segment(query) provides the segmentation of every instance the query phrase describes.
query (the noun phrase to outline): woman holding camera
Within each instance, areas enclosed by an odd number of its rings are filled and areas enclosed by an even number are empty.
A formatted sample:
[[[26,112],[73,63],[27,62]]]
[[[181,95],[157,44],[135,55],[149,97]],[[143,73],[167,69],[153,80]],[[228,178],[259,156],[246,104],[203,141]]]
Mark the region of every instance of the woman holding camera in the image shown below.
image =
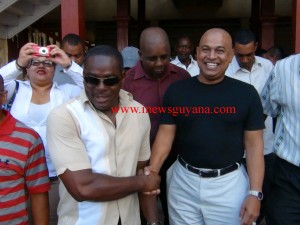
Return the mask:
[[[50,45],[46,47],[40,47],[33,43],[27,43],[20,50],[18,59],[8,64],[0,69],[0,73],[3,76],[5,88],[8,92],[7,102],[12,101],[10,112],[17,119],[38,132],[42,139],[45,147],[45,152],[51,186],[49,193],[50,211],[50,225],[57,224],[57,214],[56,212],[59,200],[58,189],[58,179],[53,165],[49,155],[46,139],[46,135],[47,117],[50,111],[57,106],[78,95],[83,88],[82,68],[74,62],[70,60],[68,56],[57,45]],[[67,84],[59,85],[53,82],[56,63],[60,65],[64,68],[65,75],[70,76],[76,85]],[[26,80],[20,81],[15,81],[23,71],[26,75]],[[16,88],[16,82],[18,82],[18,88]]]

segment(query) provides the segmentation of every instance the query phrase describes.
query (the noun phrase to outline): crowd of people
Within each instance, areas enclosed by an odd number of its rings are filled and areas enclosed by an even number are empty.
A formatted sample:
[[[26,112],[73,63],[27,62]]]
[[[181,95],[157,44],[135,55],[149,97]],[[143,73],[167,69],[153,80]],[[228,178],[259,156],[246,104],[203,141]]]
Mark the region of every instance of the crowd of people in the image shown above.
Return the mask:
[[[77,34],[68,34],[62,40],[61,48],[55,45],[43,47],[28,42],[21,48],[17,59],[0,68],[0,179],[0,224],[73,225],[97,224],[102,225],[192,225],[259,225],[263,219],[267,225],[300,225],[300,91],[300,54],[285,57],[278,47],[271,48],[261,56],[256,56],[258,44],[252,31],[247,29],[238,30],[233,36],[221,28],[210,28],[202,35],[196,48],[188,34],[178,37],[175,47],[176,56],[172,60],[170,40],[166,31],[158,27],[148,27],[141,32],[138,47],[128,46],[121,52],[112,46],[100,45],[86,51],[84,43]],[[183,113],[182,109],[189,110],[189,114]],[[41,54],[41,47],[48,54]],[[160,109],[155,113],[148,109]]]

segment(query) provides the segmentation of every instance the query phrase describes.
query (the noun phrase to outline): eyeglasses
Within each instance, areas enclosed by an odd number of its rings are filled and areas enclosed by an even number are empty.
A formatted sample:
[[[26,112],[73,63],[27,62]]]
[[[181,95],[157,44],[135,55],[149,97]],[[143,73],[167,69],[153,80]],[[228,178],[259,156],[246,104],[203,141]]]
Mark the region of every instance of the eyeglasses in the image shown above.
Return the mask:
[[[104,85],[109,86],[113,86],[119,83],[119,79],[118,77],[102,78],[98,78],[91,76],[84,76],[84,78],[85,82],[95,86],[97,86],[102,82]]]
[[[54,65],[53,62],[49,61],[44,61],[32,60],[30,65],[37,66],[39,66],[41,64],[45,67],[52,67]]]

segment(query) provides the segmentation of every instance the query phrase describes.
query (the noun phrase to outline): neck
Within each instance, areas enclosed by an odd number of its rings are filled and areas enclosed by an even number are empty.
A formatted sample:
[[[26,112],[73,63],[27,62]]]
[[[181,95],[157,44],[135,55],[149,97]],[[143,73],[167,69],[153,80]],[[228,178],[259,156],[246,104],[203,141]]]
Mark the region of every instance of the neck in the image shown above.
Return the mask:
[[[48,83],[43,85],[39,84],[31,83],[31,86],[34,91],[38,91],[43,92],[50,90],[52,87],[53,83],[51,82],[52,83]]]
[[[6,116],[3,111],[4,110],[0,110],[0,125],[2,123]]]
[[[191,59],[189,58],[185,58],[187,59],[180,59],[180,62],[186,66],[187,68],[190,63],[191,63]]]

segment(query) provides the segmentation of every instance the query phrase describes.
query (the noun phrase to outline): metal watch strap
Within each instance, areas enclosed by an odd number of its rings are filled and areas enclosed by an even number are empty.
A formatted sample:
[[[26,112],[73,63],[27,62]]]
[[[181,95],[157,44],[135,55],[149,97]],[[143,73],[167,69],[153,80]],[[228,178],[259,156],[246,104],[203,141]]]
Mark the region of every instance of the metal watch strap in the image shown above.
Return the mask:
[[[253,196],[257,197],[258,200],[262,200],[263,198],[263,193],[261,191],[251,190],[250,190],[248,194]]]

